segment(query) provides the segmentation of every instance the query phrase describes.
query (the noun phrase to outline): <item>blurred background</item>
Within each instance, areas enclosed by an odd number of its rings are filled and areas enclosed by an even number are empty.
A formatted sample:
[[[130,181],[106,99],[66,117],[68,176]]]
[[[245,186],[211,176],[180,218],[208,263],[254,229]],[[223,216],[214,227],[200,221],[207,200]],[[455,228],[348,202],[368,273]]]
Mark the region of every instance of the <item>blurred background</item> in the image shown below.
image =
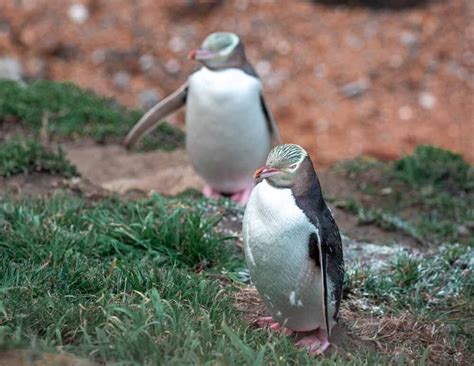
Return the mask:
[[[112,97],[130,107],[147,109],[180,86],[197,65],[186,58],[188,52],[199,45],[208,33],[220,30],[236,32],[242,37],[250,60],[264,81],[265,94],[281,128],[283,141],[299,143],[309,150],[318,166],[328,166],[337,161],[365,154],[382,159],[393,159],[410,152],[419,144],[433,144],[461,153],[469,162],[474,163],[473,71],[474,65],[474,2],[469,0],[431,1],[400,0],[378,1],[303,1],[241,0],[214,1],[114,0],[1,0],[0,5],[0,77],[28,80],[37,79],[68,80],[106,97]]]

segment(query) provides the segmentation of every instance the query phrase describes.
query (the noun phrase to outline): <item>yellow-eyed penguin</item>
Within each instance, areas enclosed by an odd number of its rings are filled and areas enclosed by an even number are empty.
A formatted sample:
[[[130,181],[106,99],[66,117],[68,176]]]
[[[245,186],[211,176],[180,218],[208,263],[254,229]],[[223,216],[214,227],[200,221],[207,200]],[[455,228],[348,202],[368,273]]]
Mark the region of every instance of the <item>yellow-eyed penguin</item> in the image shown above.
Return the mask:
[[[186,126],[186,148],[195,171],[203,178],[206,184],[202,193],[209,197],[217,197],[221,194],[230,195],[235,201],[245,204],[253,187],[253,171],[264,163],[266,157],[272,146],[272,139],[279,144],[279,132],[275,121],[262,93],[262,84],[254,69],[246,58],[243,46],[237,34],[226,32],[217,32],[211,34],[205,39],[200,48],[190,52],[189,57],[202,63],[203,67],[190,75],[186,83],[173,93],[148,111],[129,133],[124,144],[129,147],[145,134],[157,126],[164,117],[186,104],[185,122]]]
[[[254,187],[246,208],[243,221],[243,234],[245,255],[251,278],[272,316],[259,319],[259,325],[269,324],[272,328],[277,330],[284,328],[287,335],[294,331],[315,331],[297,342],[298,346],[307,347],[310,353],[320,354],[328,347],[331,330],[337,321],[342,294],[344,274],[343,249],[340,234],[336,223],[323,198],[319,181],[310,158],[306,151],[298,145],[292,144],[274,146],[269,154],[266,165],[256,171],[255,178],[263,180]]]

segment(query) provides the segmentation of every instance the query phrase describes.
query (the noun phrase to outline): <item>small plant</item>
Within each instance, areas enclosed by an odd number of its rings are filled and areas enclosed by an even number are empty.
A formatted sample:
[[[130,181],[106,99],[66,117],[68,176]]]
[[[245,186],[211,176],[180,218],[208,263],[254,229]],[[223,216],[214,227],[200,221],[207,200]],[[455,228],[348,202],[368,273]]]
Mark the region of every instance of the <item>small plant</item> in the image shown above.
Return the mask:
[[[27,140],[13,139],[1,144],[0,145],[0,176],[7,177],[16,174],[38,172],[43,172],[61,175],[69,177],[78,175],[76,168],[70,164],[61,148],[54,149],[48,149],[35,140]]]
[[[469,178],[473,178],[470,166],[464,160],[461,155],[436,147],[427,145],[421,145],[416,148],[413,154],[404,157],[394,163],[394,169],[398,177],[413,186],[417,187],[427,185],[439,186],[445,188],[450,188],[465,189],[472,188],[473,183]]]

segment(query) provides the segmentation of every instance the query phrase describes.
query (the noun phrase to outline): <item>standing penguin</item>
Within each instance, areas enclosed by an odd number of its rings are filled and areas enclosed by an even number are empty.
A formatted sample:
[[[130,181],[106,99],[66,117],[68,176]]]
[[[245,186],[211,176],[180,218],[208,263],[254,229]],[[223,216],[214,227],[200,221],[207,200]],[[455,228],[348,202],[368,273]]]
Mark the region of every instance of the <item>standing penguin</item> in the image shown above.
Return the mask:
[[[271,148],[273,139],[275,144],[279,143],[279,133],[274,119],[263,97],[262,84],[255,71],[246,58],[243,45],[236,34],[225,32],[217,32],[209,35],[202,44],[201,48],[191,51],[188,57],[202,63],[203,67],[189,76],[187,82],[169,96],[149,110],[127,135],[125,145],[129,147],[145,134],[157,126],[164,117],[186,104],[186,148],[195,171],[207,182],[202,192],[209,197],[217,197],[222,194],[230,195],[235,201],[245,204],[254,185],[252,177],[254,170],[263,164],[267,155]]]
[[[344,275],[343,251],[340,233],[331,213],[323,198],[319,181],[310,158],[306,151],[298,145],[292,144],[274,146],[269,155],[266,164],[255,172],[255,178],[263,179],[253,190],[246,208],[243,221],[243,235],[246,260],[252,280],[272,316],[257,321],[261,326],[266,323],[277,330],[284,326],[287,333],[294,331],[315,331],[297,342],[298,346],[307,347],[310,353],[320,354],[328,347],[331,330],[338,318]]]

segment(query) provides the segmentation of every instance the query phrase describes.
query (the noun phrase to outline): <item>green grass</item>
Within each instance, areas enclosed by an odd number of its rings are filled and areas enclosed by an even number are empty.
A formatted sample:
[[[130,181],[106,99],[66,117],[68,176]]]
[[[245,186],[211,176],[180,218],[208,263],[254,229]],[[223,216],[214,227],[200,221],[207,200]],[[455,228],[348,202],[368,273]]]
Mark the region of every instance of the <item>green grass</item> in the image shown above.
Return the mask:
[[[461,155],[443,149],[428,145],[421,145],[416,148],[413,154],[406,156],[399,160],[394,162],[393,169],[397,176],[413,187],[417,188],[420,187],[433,186],[452,191],[474,189],[474,176],[471,167],[464,160]]]
[[[69,163],[65,156],[64,152],[59,148],[55,149],[47,149],[39,142],[35,140],[30,140],[12,139],[8,141],[0,144],[0,177],[6,177],[22,173],[43,172],[66,176],[66,177],[77,176],[78,173],[75,167]]]
[[[363,195],[365,199],[359,199],[355,195],[339,202],[339,206],[357,214],[361,224],[375,224],[385,229],[402,231],[423,243],[461,242],[470,245],[474,245],[474,168],[464,161],[461,156],[442,149],[430,146],[420,146],[411,154],[391,163],[382,163],[372,159],[361,158],[343,164],[337,168],[338,172],[345,175],[355,182],[358,193]]]
[[[109,139],[123,139],[128,131],[142,116],[142,112],[135,110],[129,110],[110,99],[99,97],[92,92],[83,90],[73,84],[56,82],[44,80],[38,80],[25,85],[11,81],[0,81],[0,119],[13,119],[22,121],[28,128],[37,133],[44,127],[44,120],[48,120],[47,127],[48,134],[56,138],[68,138],[89,137],[99,142]],[[143,149],[152,149],[159,148],[167,151],[184,145],[184,136],[183,132],[165,123],[146,138],[143,144]]]
[[[133,202],[112,198],[93,203],[75,197],[55,196],[50,199],[30,199],[22,201],[2,199],[0,206],[0,348],[31,347],[45,351],[62,350],[100,362],[116,362],[122,364],[276,364],[307,364],[315,361],[303,351],[296,349],[291,338],[255,328],[244,321],[243,314],[235,307],[234,294],[239,288],[238,273],[244,266],[242,255],[236,248],[234,239],[224,237],[216,231],[217,217],[209,216],[208,200],[190,198],[166,199],[154,194],[150,199]],[[393,263],[379,272],[351,268],[348,272],[347,285],[350,292],[349,299],[366,298],[390,313],[406,310],[412,312],[416,319],[444,319],[452,325],[452,341],[466,343],[467,331],[460,321],[451,320],[448,309],[453,308],[462,315],[472,307],[473,284],[466,270],[473,270],[468,247],[458,245],[444,247],[427,259],[421,257],[411,258],[402,253],[393,259]],[[383,364],[400,361],[400,355],[382,355],[372,350],[361,348],[350,350],[352,357],[339,354],[320,359],[320,364]]]
[[[296,349],[291,338],[254,328],[243,320],[243,315],[234,305],[234,293],[241,285],[235,281],[236,273],[244,266],[242,255],[237,250],[233,239],[224,238],[215,231],[216,219],[205,214],[205,202],[169,200],[156,195],[147,200],[132,202],[110,199],[91,204],[78,198],[54,197],[50,200],[0,201],[0,348],[29,347],[33,344],[40,350],[60,349],[101,362],[116,362],[130,364],[195,364],[214,363],[234,365],[247,364],[308,364],[312,359],[307,354]],[[335,355],[322,360],[320,364],[362,364],[362,359],[355,356],[351,361]],[[373,353],[372,358],[381,361],[383,357]]]

